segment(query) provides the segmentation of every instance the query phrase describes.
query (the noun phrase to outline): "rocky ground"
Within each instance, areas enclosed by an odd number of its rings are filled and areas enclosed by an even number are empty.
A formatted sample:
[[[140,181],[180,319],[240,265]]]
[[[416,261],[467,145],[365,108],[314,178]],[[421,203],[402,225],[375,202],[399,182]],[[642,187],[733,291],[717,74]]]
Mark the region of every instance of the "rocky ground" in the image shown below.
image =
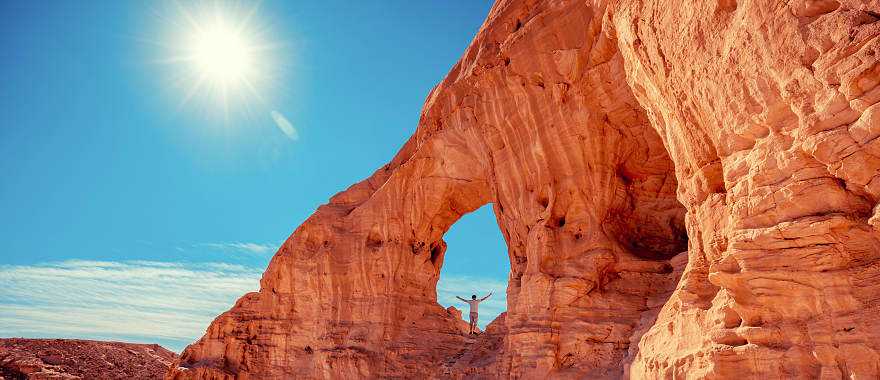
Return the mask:
[[[39,379],[162,379],[169,366],[177,357],[175,353],[155,344],[135,344],[129,343],[63,339],[33,339],[12,338],[0,340],[0,380]]]

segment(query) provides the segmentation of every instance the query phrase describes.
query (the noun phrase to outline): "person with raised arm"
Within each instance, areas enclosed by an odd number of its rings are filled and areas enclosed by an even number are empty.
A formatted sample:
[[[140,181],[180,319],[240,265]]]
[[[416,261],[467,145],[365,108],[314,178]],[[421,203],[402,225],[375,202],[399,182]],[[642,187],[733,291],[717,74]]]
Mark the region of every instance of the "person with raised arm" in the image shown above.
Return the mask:
[[[470,308],[470,312],[469,315],[470,319],[469,328],[470,329],[469,334],[475,334],[476,332],[478,317],[478,306],[480,302],[484,301],[490,297],[494,293],[490,292],[488,295],[478,300],[476,295],[472,295],[471,300],[467,300],[458,296],[455,297],[458,299],[469,304]]]

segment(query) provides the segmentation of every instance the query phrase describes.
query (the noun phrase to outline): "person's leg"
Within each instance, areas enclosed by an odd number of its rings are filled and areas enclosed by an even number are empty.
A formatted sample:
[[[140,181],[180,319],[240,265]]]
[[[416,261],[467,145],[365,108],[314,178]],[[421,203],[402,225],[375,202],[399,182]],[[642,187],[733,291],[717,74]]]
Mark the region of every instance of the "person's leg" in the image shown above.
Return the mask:
[[[469,313],[469,334],[472,334],[474,330],[475,323],[472,312],[470,315]]]

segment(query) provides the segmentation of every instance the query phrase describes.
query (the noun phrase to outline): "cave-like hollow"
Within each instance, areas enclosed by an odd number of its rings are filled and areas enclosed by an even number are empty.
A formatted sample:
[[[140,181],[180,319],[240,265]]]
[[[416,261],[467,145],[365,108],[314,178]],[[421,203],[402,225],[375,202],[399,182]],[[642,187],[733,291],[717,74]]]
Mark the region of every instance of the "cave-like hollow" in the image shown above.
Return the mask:
[[[542,192],[525,189],[515,207],[505,205],[503,194],[490,202],[506,244],[510,268],[507,287],[507,311],[494,320],[484,334],[464,342],[459,350],[453,350],[439,364],[441,374],[468,373],[505,374],[505,369],[536,362],[536,375],[548,369],[562,373],[620,377],[637,352],[639,339],[650,328],[678,282],[687,260],[688,238],[685,226],[685,209],[676,198],[677,184],[673,165],[655,131],[646,123],[625,130],[633,140],[616,140],[615,153],[599,157],[607,162],[585,165],[586,171],[562,178],[552,178]],[[441,267],[448,252],[446,243],[442,240],[432,258]]]

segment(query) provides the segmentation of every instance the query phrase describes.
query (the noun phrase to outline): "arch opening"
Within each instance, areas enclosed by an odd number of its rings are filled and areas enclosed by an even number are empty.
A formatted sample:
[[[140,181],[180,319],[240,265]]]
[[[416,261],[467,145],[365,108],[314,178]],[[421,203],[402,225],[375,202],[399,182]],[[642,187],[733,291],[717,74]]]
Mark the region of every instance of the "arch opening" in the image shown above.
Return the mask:
[[[447,308],[453,307],[462,312],[462,320],[468,321],[468,305],[455,297],[470,298],[472,294],[481,298],[493,291],[492,296],[479,305],[479,315],[478,326],[482,331],[501,314],[507,310],[506,292],[510,270],[510,264],[507,245],[500,231],[491,202],[474,211],[463,216],[451,226],[442,239],[446,242],[446,249],[442,256],[442,265],[438,282],[436,287],[438,303]]]

